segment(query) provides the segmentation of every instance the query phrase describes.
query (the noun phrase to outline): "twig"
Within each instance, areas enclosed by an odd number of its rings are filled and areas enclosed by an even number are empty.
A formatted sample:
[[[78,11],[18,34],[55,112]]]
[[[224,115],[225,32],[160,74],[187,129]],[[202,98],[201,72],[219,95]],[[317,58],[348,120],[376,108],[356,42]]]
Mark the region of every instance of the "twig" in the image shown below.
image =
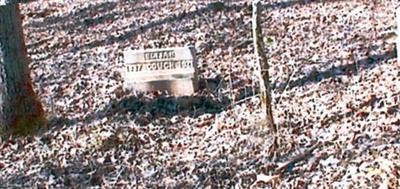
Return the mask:
[[[293,70],[286,83],[284,89],[278,99],[276,104],[279,104],[281,99],[283,95],[287,90],[291,81],[291,80],[295,73],[297,73],[298,70],[296,70],[293,69]],[[299,69],[301,67],[297,68]]]
[[[356,71],[355,75],[358,75],[359,71],[359,66],[358,61],[353,52],[352,53],[352,57],[355,64],[355,71]],[[353,94],[354,101],[357,101],[356,91],[352,90],[351,91]],[[362,80],[363,77],[363,74],[361,72],[360,76]],[[357,82],[357,86],[360,82],[360,80],[355,81]]]
[[[297,155],[290,160],[285,163],[281,166],[276,169],[275,174],[281,174],[285,173],[288,169],[289,166],[296,164],[296,163],[304,160],[309,157],[316,148],[320,147],[321,143],[320,142],[316,142],[318,143],[316,144],[309,149],[304,152],[304,153]]]
[[[374,149],[381,148],[391,147],[389,146],[394,147],[400,147],[400,143],[389,143],[387,144],[382,144],[374,146],[369,147],[371,148]]]
[[[115,185],[118,181],[120,176],[125,169],[125,167],[122,167],[120,171],[118,172],[117,177],[116,177],[114,182],[112,186],[113,189]]]
[[[255,97],[259,97],[261,95],[259,94],[255,94],[257,95],[250,96],[235,102],[236,103],[234,103],[229,106],[234,106],[246,101]]]
[[[242,47],[250,45],[252,43],[252,39],[247,39],[245,40],[240,42],[233,46],[233,49],[242,48]]]
[[[234,105],[235,101],[235,100],[233,92],[232,74],[232,63],[233,59],[232,54],[233,48],[231,47],[229,47],[228,52],[229,50],[229,55],[230,59],[229,64],[229,77],[230,93],[231,99]]]

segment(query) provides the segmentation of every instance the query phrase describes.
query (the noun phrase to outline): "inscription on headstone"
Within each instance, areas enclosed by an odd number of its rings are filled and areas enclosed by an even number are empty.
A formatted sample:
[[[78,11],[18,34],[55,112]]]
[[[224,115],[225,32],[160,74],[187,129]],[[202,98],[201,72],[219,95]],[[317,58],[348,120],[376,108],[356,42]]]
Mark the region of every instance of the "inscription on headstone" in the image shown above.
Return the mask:
[[[194,93],[197,89],[197,73],[195,51],[193,47],[183,47],[179,48],[156,49],[142,50],[128,50],[124,52],[124,61],[125,63],[123,75],[124,79],[124,87],[127,89],[131,89],[139,91],[166,91],[171,94],[176,95],[189,95]]]

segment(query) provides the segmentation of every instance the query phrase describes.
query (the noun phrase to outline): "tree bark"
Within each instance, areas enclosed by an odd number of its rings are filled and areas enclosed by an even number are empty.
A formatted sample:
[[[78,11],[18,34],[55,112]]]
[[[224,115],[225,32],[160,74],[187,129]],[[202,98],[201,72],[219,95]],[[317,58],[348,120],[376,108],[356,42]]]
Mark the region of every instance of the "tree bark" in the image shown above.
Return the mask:
[[[0,6],[13,4],[22,3],[26,3],[31,2],[36,0],[0,0]]]
[[[8,4],[0,7],[0,134],[18,134],[25,135],[30,133],[45,123],[44,112],[41,103],[37,99],[32,87],[31,79],[29,74],[27,50],[24,41],[24,37],[22,27],[22,22],[19,8],[17,4]]]
[[[397,60],[400,65],[400,7],[399,5],[396,9],[396,18],[397,26],[397,30],[396,34],[397,34],[396,40],[396,44]]]
[[[272,127],[273,132],[277,133],[277,129],[274,120],[272,110],[272,104],[271,106],[272,99],[271,90],[269,80],[269,70],[268,60],[265,51],[260,21],[261,8],[261,4],[259,0],[253,0],[253,18],[252,22],[253,28],[253,33],[254,47],[257,64],[259,65],[259,73],[260,90],[261,102],[262,108],[265,112],[267,124]]]
[[[270,85],[269,80],[269,70],[268,60],[265,52],[265,48],[260,21],[261,8],[262,8],[260,0],[253,0],[253,6],[252,4],[253,13],[252,24],[253,28],[253,32],[254,48],[257,64],[259,67],[259,71],[258,73],[260,85],[260,91],[261,105],[264,112],[265,116],[266,125],[270,127],[273,133],[273,141],[268,153],[269,156],[275,158],[277,157],[279,144],[278,143],[278,129],[274,122],[273,114],[272,109],[272,98]]]

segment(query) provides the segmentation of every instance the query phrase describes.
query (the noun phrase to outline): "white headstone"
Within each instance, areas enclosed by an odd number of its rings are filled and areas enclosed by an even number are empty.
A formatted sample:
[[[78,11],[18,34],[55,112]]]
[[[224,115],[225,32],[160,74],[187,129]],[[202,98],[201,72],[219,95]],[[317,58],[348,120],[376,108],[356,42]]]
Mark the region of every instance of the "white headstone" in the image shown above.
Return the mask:
[[[197,89],[197,61],[195,55],[195,51],[193,47],[182,47],[178,48],[153,49],[143,50],[128,50],[124,52],[124,70],[123,74],[124,80],[124,89],[131,89],[139,91],[166,91],[171,94],[176,95],[189,95],[194,93]]]

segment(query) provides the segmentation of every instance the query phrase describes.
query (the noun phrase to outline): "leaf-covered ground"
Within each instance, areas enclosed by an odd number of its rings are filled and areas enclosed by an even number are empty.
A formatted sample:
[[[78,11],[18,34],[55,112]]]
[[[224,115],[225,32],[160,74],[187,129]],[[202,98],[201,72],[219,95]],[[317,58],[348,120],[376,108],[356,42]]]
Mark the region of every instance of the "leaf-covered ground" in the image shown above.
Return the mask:
[[[24,17],[24,27],[35,88],[45,106],[49,121],[48,130],[33,137],[8,139],[0,143],[0,188],[239,188],[400,188],[400,66],[396,59],[395,45],[391,41],[396,27],[394,10],[398,2],[394,0],[374,1],[365,0],[297,1],[265,1],[262,21],[269,60],[274,101],[274,116],[279,127],[280,147],[275,158],[269,158],[272,132],[262,124],[251,40],[251,5],[242,0],[219,3],[207,1],[152,1],[104,0],[82,1],[39,0],[21,6]],[[173,97],[164,95],[127,92],[122,90],[121,57],[123,50],[129,46],[134,49],[183,46],[192,45],[196,47],[199,60],[200,80],[200,91],[191,97]]]

